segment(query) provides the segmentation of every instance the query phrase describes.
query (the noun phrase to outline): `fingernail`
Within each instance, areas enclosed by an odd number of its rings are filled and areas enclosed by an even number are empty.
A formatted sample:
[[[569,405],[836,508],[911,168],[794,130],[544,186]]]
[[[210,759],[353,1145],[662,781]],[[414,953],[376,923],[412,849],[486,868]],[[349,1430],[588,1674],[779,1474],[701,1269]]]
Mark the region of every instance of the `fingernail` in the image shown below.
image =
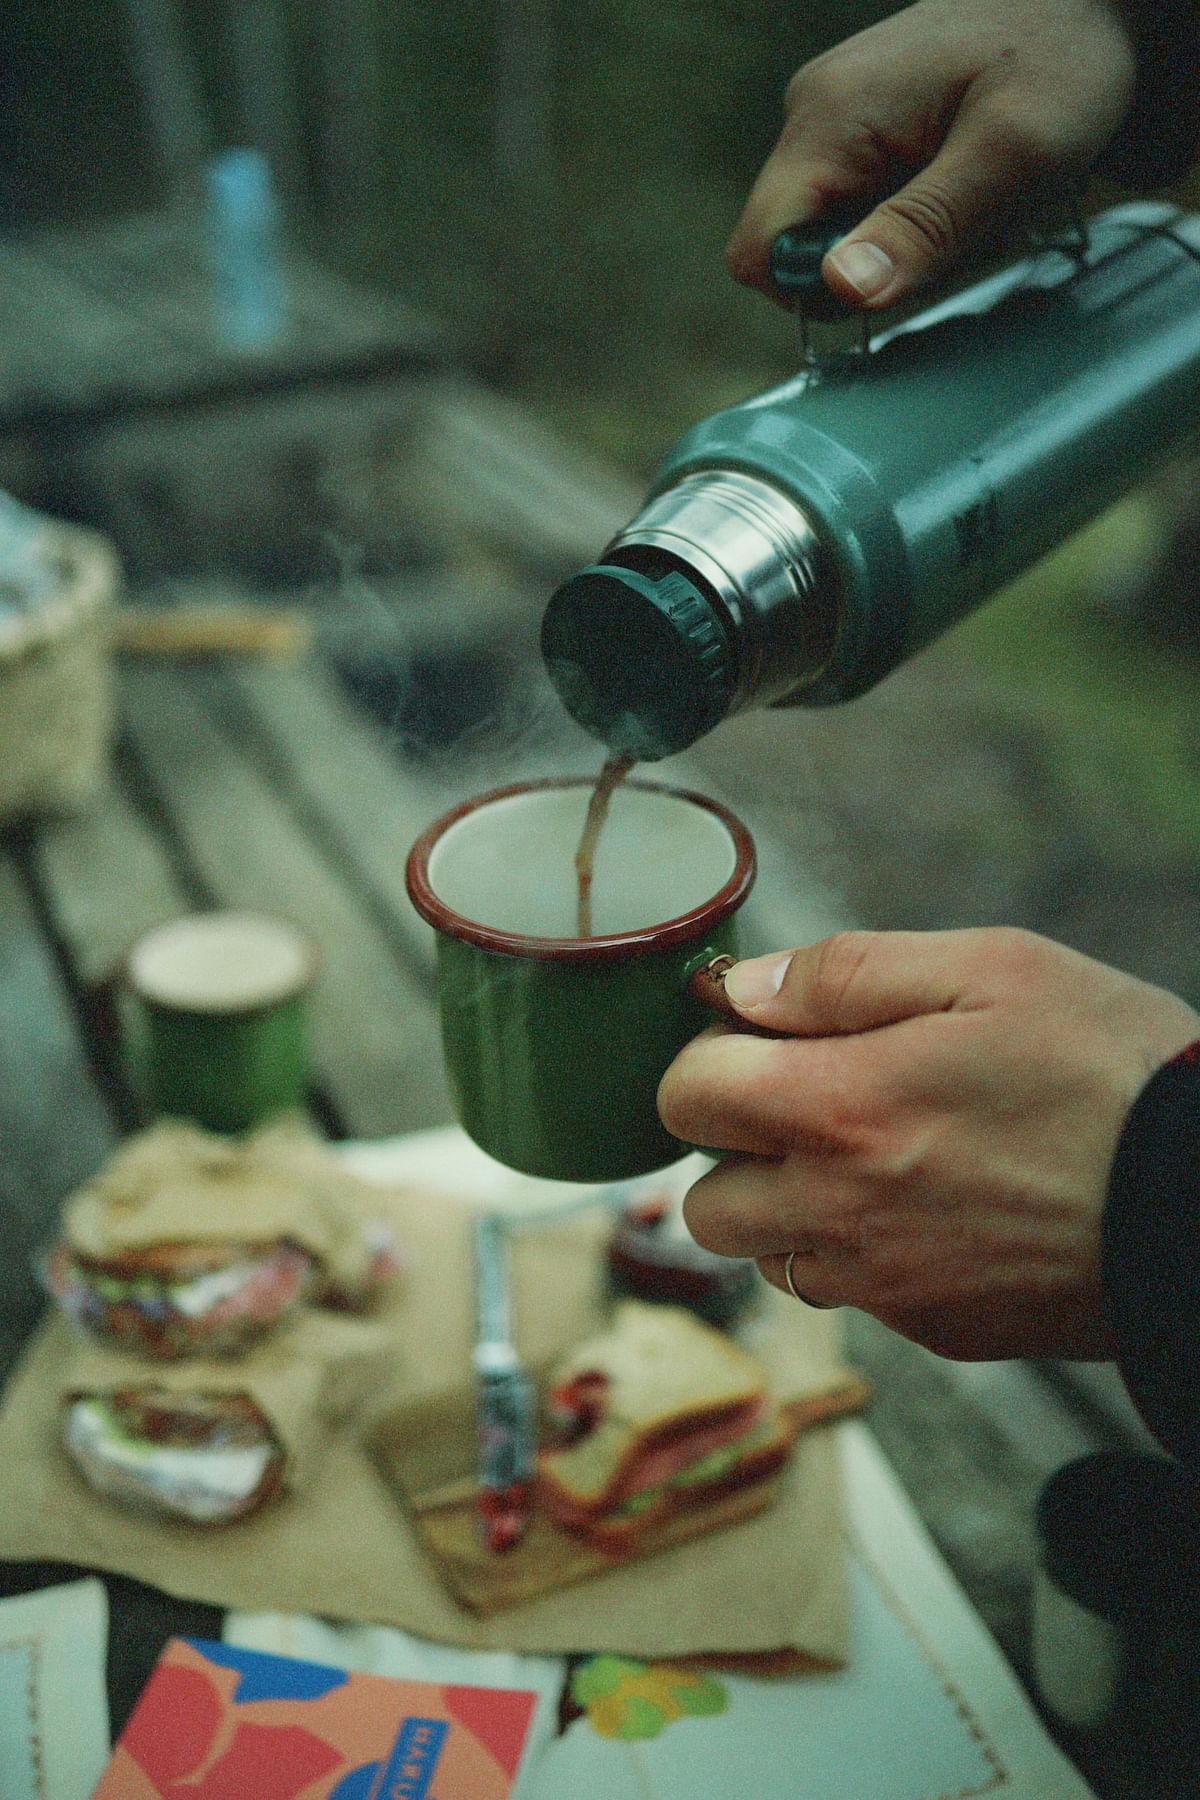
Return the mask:
[[[837,246],[831,253],[830,261],[842,276],[864,298],[872,298],[883,290],[891,281],[895,273],[895,266],[891,258],[874,243],[862,239]]]
[[[738,1007],[753,1008],[761,1005],[778,995],[794,953],[788,952],[777,955],[749,959],[735,964],[726,977],[724,985],[726,994]]]

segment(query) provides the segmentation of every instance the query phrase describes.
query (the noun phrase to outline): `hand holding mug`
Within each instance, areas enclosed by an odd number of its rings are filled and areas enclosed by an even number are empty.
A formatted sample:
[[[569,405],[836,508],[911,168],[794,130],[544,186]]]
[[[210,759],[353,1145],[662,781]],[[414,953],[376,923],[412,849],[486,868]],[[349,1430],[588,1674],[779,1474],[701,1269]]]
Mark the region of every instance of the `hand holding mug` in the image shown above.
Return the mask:
[[[808,949],[743,962],[726,977],[726,993],[746,1021],[784,1036],[751,1035],[714,1025],[685,1048],[661,1082],[660,1110],[670,1132],[733,1152],[692,1188],[684,1215],[697,1242],[724,1255],[755,1257],[768,1280],[782,1289],[789,1252],[795,1289],[820,1303],[856,1305],[939,1353],[968,1360],[1020,1356],[1104,1357],[1112,1352],[1100,1298],[1100,1227],[1113,1152],[1128,1110],[1154,1069],[1200,1035],[1194,1009],[1162,991],[1028,932],[994,929],[923,933],[847,932]]]

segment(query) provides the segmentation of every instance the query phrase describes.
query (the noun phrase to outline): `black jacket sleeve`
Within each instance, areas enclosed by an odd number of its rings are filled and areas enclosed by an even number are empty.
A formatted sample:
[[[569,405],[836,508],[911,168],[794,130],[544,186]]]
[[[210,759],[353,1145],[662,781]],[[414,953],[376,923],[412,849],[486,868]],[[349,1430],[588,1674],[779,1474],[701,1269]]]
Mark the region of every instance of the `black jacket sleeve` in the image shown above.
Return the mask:
[[[1122,1131],[1112,1169],[1103,1230],[1103,1278],[1109,1318],[1117,1339],[1119,1367],[1134,1401],[1157,1439],[1195,1474],[1200,1474],[1200,1041],[1158,1070],[1136,1100]]]
[[[1195,164],[1200,153],[1200,4],[1195,0],[1122,0],[1122,8],[1132,37],[1136,60],[1135,88],[1126,118],[1095,166],[1097,173],[1116,183],[1143,190],[1164,188],[1178,182]]]

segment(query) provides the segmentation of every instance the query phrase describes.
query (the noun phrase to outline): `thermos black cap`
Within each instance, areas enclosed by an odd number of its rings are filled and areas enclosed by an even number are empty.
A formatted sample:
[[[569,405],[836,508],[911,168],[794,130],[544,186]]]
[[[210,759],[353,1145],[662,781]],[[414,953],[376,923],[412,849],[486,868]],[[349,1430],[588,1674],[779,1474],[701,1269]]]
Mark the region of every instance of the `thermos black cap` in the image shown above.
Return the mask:
[[[616,564],[592,565],[569,579],[553,595],[542,623],[542,653],[551,679],[569,714],[613,751],[654,761],[685,748],[717,724],[728,712],[737,688],[737,654],[721,614],[696,582],[676,569],[654,576]]]

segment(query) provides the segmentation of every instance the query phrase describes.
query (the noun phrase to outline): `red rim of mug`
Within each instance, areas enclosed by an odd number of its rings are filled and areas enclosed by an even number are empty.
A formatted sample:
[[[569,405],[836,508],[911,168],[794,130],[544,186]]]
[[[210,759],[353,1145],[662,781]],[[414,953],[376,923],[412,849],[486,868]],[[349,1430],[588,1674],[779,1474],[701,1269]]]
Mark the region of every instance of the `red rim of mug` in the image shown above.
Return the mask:
[[[406,867],[407,890],[415,908],[438,931],[487,950],[542,960],[593,961],[658,950],[697,937],[729,916],[745,900],[756,875],[756,853],[749,831],[725,806],[703,795],[667,784],[641,780],[629,780],[627,787],[673,797],[703,809],[723,823],[733,843],[735,859],[732,874],[710,900],[685,914],[636,930],[584,939],[518,934],[466,918],[441,900],[430,883],[428,869],[432,852],[446,831],[472,813],[496,802],[523,794],[595,786],[595,778],[564,776],[511,784],[464,801],[431,824],[411,848]]]

